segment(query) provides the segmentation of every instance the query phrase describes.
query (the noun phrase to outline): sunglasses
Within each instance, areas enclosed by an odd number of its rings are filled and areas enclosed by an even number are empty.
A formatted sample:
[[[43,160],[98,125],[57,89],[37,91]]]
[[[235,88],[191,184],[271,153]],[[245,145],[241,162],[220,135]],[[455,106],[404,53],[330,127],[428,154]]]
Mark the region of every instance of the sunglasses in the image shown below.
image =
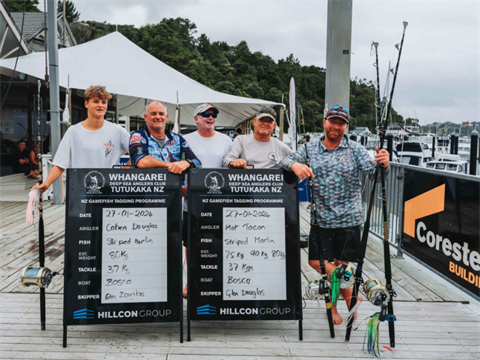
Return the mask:
[[[344,127],[342,126],[346,126],[348,124],[344,121],[338,121],[330,119],[328,119],[329,122],[334,125]]]
[[[259,119],[258,120],[258,121],[263,122],[270,124],[271,124],[275,121],[272,119],[267,117],[263,117]]]
[[[199,115],[205,118],[209,118],[210,116],[215,119],[216,119],[218,114],[214,113],[206,112],[202,112],[204,113],[200,113]]]
[[[257,115],[260,115],[262,113],[267,113],[271,115],[276,118],[277,116],[277,115],[276,111],[267,107],[262,107],[257,113]]]
[[[349,112],[347,108],[343,106],[337,105],[334,106],[333,107],[332,105],[331,110],[336,110],[341,108],[343,110],[348,114],[349,114]]]

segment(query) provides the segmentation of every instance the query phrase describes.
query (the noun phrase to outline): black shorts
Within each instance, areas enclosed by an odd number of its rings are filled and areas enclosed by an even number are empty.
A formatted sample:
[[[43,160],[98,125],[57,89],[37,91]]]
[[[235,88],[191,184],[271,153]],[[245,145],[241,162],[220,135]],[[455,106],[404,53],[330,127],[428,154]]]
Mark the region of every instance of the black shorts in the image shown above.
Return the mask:
[[[188,235],[188,224],[187,226],[188,218],[188,212],[183,211],[182,224],[182,238],[183,246],[187,247]]]
[[[361,238],[360,226],[335,229],[330,229],[312,226],[310,231],[309,240],[309,260],[320,260],[320,257],[323,257],[329,261],[334,261],[334,259],[345,261],[358,262]],[[318,237],[320,237],[322,246],[320,248],[318,241]]]

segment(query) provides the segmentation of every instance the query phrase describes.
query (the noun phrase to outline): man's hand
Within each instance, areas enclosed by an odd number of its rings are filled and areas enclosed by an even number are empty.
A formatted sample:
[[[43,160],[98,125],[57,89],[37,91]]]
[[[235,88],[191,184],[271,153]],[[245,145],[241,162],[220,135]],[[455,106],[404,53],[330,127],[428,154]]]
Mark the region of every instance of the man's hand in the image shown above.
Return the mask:
[[[247,162],[243,159],[235,159],[237,160],[233,160],[229,165],[230,168],[242,168],[247,169]]]
[[[308,177],[312,177],[313,180],[314,176],[312,169],[306,165],[299,163],[295,162],[291,167],[291,170],[302,180]]]
[[[179,162],[174,162],[169,164],[168,167],[168,171],[175,174],[180,174],[185,170],[190,167],[190,163],[186,161],[177,161]]]
[[[42,193],[44,193],[49,187],[50,186],[45,183],[43,183],[40,185],[37,183],[29,190],[32,191],[35,189],[37,189]]]
[[[187,198],[188,190],[187,186],[182,186],[182,195],[186,200]]]
[[[390,156],[387,150],[383,149],[379,151],[379,147],[375,147],[375,150],[377,154],[375,156],[375,161],[386,169],[388,167],[389,163],[389,156]]]

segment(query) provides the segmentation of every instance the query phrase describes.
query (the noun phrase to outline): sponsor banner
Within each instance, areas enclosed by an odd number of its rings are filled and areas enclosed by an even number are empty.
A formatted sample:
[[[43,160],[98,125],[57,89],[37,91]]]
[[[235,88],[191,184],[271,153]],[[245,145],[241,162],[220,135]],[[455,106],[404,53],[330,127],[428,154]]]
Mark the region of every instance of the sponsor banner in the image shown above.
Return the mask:
[[[478,297],[480,292],[480,182],[475,179],[469,180],[422,172],[408,168],[406,172],[404,186],[404,216],[402,248],[410,254],[453,281],[470,293]]]
[[[171,174],[165,169],[67,169],[66,235],[65,258],[64,325],[74,325],[180,321],[182,308],[181,294],[182,282],[181,272],[182,260],[181,237],[181,176]]]
[[[298,214],[298,182],[293,173],[279,170],[191,169],[188,188],[189,210],[188,271],[190,320],[296,320],[301,318],[301,295]]]

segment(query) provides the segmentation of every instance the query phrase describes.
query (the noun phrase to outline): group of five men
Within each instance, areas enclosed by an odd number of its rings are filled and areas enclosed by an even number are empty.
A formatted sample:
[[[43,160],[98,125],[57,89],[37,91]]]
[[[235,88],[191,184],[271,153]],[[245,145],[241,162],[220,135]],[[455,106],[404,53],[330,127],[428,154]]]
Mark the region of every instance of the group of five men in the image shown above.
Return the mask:
[[[363,219],[359,171],[365,171],[372,177],[378,162],[383,168],[388,168],[389,154],[383,149],[375,155],[375,162],[371,159],[364,147],[344,136],[350,120],[349,110],[342,106],[334,106],[326,114],[323,124],[325,132],[321,140],[309,142],[294,152],[282,142],[272,136],[276,125],[277,112],[267,107],[260,108],[253,120],[254,130],[252,134],[236,136],[234,142],[227,136],[215,131],[215,123],[220,109],[210,104],[202,104],[195,109],[194,118],[199,130],[183,137],[166,129],[168,114],[166,105],[160,101],[150,101],[146,106],[144,115],[146,127],[130,134],[122,127],[104,120],[111,95],[102,86],[92,86],[85,91],[85,106],[88,112],[87,119],[69,128],[62,140],[53,161],[53,167],[44,183],[36,186],[43,193],[68,168],[110,168],[118,163],[122,154],[129,153],[133,165],[138,168],[167,168],[170,173],[180,174],[191,168],[282,168],[294,172],[300,179],[313,178],[313,190],[322,247],[318,248],[317,240],[312,231],[309,243],[309,264],[320,273],[320,255],[326,260],[326,272],[331,273],[342,261],[358,261],[357,249],[360,242],[360,229]],[[332,308],[334,323],[339,324],[343,321],[335,307]],[[349,306],[351,296],[351,288],[341,292]],[[187,211],[187,188],[183,186],[184,211]],[[185,226],[182,237],[186,239]]]

